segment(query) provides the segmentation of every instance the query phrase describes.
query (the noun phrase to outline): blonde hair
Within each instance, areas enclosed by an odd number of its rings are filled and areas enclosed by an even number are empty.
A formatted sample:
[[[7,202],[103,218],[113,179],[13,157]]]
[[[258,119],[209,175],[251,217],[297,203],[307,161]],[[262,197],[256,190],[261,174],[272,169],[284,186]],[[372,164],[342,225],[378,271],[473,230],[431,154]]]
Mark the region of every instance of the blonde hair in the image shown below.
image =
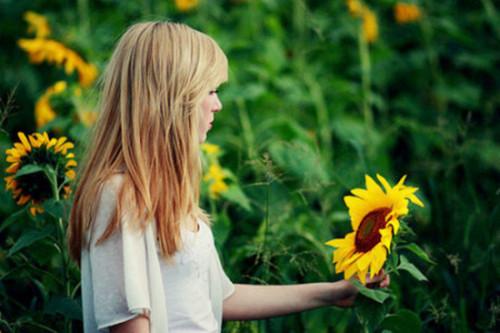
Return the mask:
[[[99,117],[94,129],[79,176],[69,223],[68,240],[71,257],[79,263],[82,247],[86,245],[84,236],[95,219],[103,183],[116,173],[123,173],[123,181],[117,199],[116,209],[106,229],[97,241],[97,245],[110,236],[120,227],[120,219],[124,205],[133,212],[137,226],[143,228],[154,218],[159,249],[163,257],[170,258],[180,247],[180,222],[187,217],[199,218],[208,223],[208,216],[199,206],[199,192],[201,172],[198,125],[202,100],[209,92],[227,79],[227,58],[213,39],[183,24],[166,22],[147,22],[133,25],[126,31],[117,44],[104,75]]]

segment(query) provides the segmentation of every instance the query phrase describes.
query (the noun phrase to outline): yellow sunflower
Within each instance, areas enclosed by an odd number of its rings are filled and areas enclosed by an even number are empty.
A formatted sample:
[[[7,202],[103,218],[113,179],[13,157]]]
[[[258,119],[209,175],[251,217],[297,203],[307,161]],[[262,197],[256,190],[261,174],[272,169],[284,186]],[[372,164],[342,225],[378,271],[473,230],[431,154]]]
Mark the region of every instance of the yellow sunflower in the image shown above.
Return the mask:
[[[225,181],[226,177],[226,174],[219,164],[215,163],[212,163],[209,168],[208,172],[204,175],[203,180],[209,184],[209,194],[212,199],[217,199],[220,195],[222,193],[226,192],[229,188]]]
[[[347,0],[346,3],[349,11],[352,16],[358,18],[362,18],[362,27],[363,37],[368,43],[372,43],[376,41],[378,37],[379,33],[377,17],[375,13],[361,1],[357,0]]]
[[[217,145],[209,143],[203,143],[201,146],[202,151],[211,156],[218,155],[220,152],[220,147]]]
[[[394,7],[394,15],[397,22],[401,24],[415,22],[421,19],[422,13],[420,9],[417,5],[413,4],[403,3],[397,3]]]
[[[175,4],[178,10],[184,12],[191,10],[198,6],[199,0],[175,0]]]
[[[23,132],[18,132],[19,142],[14,143],[14,147],[6,150],[6,161],[12,164],[5,171],[10,175],[4,178],[6,183],[6,190],[10,190],[18,205],[23,205],[31,201],[30,212],[34,215],[39,212],[43,212],[41,205],[42,202],[54,196],[51,183],[43,171],[36,172],[18,175],[17,174],[23,167],[29,165],[42,167],[49,166],[56,171],[56,179],[59,190],[58,194],[67,197],[71,193],[71,189],[67,184],[70,180],[74,179],[76,174],[73,168],[77,166],[77,162],[74,159],[75,155],[67,152],[74,147],[73,143],[69,142],[66,137],[56,138],[49,138],[47,133],[36,133],[26,136]]]
[[[391,248],[392,237],[398,232],[400,225],[399,218],[408,213],[408,201],[423,207],[423,203],[413,194],[419,189],[403,185],[407,176],[402,177],[398,183],[392,188],[385,178],[377,174],[377,178],[383,186],[384,190],[369,176],[365,175],[366,189],[358,188],[351,191],[352,195],[345,196],[344,200],[348,208],[353,231],[342,238],[330,240],[326,244],[336,248],[333,253],[333,262],[337,264],[335,268],[337,273],[344,272],[344,278],[348,279],[356,274],[362,283],[365,284],[367,273],[372,278],[380,271],[386,260]]]

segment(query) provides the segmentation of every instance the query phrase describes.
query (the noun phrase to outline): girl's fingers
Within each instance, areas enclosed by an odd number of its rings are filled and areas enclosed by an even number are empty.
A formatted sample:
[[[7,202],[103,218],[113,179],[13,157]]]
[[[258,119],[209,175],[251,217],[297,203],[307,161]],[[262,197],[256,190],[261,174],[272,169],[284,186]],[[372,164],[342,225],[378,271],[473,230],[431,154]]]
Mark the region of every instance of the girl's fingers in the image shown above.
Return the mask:
[[[368,274],[367,279],[367,286],[372,288],[375,287],[384,288],[388,287],[390,283],[390,279],[389,275],[385,274],[385,271],[382,269],[379,273],[372,278],[370,278]]]
[[[390,282],[390,276],[388,275],[386,275],[384,279],[380,284],[381,289],[382,288],[385,288],[389,286]]]
[[[369,272],[367,275],[367,283],[376,283],[382,281],[385,277],[385,273],[383,269],[381,271],[372,278],[369,277]]]
[[[389,286],[390,282],[390,276],[388,275],[386,275],[384,279],[380,284],[380,288],[385,288]]]

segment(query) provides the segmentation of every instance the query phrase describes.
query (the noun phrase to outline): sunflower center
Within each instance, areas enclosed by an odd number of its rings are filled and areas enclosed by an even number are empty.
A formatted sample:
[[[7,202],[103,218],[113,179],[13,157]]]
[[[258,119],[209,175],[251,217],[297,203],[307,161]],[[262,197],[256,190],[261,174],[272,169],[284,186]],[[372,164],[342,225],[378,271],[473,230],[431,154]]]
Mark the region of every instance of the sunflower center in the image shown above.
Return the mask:
[[[387,215],[391,210],[390,208],[382,208],[372,211],[365,216],[361,222],[357,230],[355,238],[355,244],[357,251],[364,252],[371,250],[374,246],[380,242],[381,236],[379,230],[385,227],[386,223],[385,219]]]

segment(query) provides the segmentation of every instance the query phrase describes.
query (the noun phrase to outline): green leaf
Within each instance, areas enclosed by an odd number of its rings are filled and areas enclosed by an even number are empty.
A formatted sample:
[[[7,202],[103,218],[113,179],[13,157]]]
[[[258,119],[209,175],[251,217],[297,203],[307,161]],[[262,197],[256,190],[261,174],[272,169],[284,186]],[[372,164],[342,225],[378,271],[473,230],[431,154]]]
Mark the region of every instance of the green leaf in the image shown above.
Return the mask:
[[[44,168],[38,165],[32,164],[28,164],[24,166],[16,172],[15,177],[18,177],[38,172],[44,172]]]
[[[422,274],[418,268],[408,261],[408,260],[405,256],[401,255],[400,258],[401,261],[398,267],[398,269],[404,270],[408,272],[415,278],[420,281],[428,281],[428,279]]]
[[[69,319],[82,320],[82,308],[80,302],[76,300],[65,297],[57,296],[50,299],[45,305],[44,312],[48,314],[54,314],[58,313]]]
[[[11,248],[6,256],[11,256],[19,251],[44,238],[48,236],[53,233],[53,229],[51,226],[47,226],[40,230],[31,230],[21,235],[21,236],[17,241]]]
[[[222,197],[226,198],[226,199],[239,205],[248,211],[251,211],[250,203],[248,198],[247,197],[238,185],[234,184],[231,184],[226,192],[221,193]]]
[[[231,223],[228,217],[224,212],[221,212],[216,215],[215,221],[212,227],[213,232],[216,244],[218,249],[222,251],[222,247],[228,236],[231,228]]]
[[[0,232],[1,232],[15,222],[17,222],[21,221],[25,219],[29,219],[29,217],[27,214],[27,207],[29,206],[25,206],[24,208],[12,214],[6,219],[4,221],[0,226]]]
[[[415,254],[420,258],[425,261],[431,264],[436,264],[436,262],[431,259],[428,255],[421,247],[414,243],[410,243],[412,244],[405,245],[400,248],[405,249],[407,249],[414,253]]]
[[[354,309],[357,317],[361,325],[369,332],[374,332],[383,320],[386,312],[384,305],[373,301],[373,300],[365,298],[356,298],[355,305]]]
[[[352,280],[353,284],[359,289],[359,293],[368,298],[374,301],[380,303],[382,303],[391,295],[387,292],[382,290],[378,290],[372,289],[366,287],[357,280]]]
[[[301,181],[312,184],[323,184],[329,182],[329,177],[323,165],[320,154],[314,148],[303,142],[295,140],[291,142],[278,141],[271,144],[269,150],[272,158],[282,169],[291,174]]]
[[[417,333],[421,333],[422,323],[420,319],[417,314],[409,310],[403,309],[394,314],[387,315],[382,322],[380,326],[382,329],[386,329],[394,332]]]
[[[68,215],[69,215],[70,207],[68,202],[64,200],[49,199],[43,203],[43,207],[47,213],[48,213],[54,217],[57,218],[67,219]]]

